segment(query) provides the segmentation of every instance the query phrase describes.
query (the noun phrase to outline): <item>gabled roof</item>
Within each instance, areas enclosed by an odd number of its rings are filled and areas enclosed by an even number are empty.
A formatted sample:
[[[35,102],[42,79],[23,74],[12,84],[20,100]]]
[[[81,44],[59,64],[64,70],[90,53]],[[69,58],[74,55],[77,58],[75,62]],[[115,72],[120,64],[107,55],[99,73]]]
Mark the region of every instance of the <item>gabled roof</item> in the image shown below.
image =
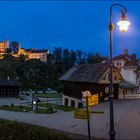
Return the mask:
[[[22,83],[16,80],[10,80],[4,79],[0,79],[0,86],[21,86],[22,84]]]
[[[64,81],[82,82],[97,83],[98,83],[98,82],[105,72],[108,70],[109,66],[110,65],[103,63],[105,64],[101,63],[96,63],[98,64],[87,64],[75,66],[73,67],[68,71],[61,77],[60,76],[59,80]]]
[[[124,81],[122,81],[119,83],[119,87],[122,89],[132,89],[137,88],[137,86],[128,82]]]
[[[138,67],[139,65],[137,61],[129,61],[127,62],[126,62],[124,66],[133,66]]]
[[[46,49],[39,50],[31,49],[26,49],[26,51],[28,51],[32,53],[44,53],[49,51]]]
[[[119,55],[113,58],[113,60],[117,60],[124,59],[129,61],[132,60],[132,59],[131,55],[126,54],[122,54],[120,55]]]

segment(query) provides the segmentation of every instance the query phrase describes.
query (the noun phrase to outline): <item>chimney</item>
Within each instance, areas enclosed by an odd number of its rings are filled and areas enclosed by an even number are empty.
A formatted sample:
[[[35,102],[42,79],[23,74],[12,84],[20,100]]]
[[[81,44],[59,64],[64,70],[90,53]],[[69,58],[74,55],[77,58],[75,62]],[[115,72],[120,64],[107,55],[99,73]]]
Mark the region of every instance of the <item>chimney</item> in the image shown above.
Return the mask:
[[[108,57],[106,57],[105,59],[104,57],[104,61],[103,59],[101,63],[104,64],[104,63],[107,64],[109,63]]]
[[[124,55],[128,55],[128,50],[126,48],[124,51]]]
[[[136,54],[132,54],[132,56],[131,54],[132,60],[136,60]]]

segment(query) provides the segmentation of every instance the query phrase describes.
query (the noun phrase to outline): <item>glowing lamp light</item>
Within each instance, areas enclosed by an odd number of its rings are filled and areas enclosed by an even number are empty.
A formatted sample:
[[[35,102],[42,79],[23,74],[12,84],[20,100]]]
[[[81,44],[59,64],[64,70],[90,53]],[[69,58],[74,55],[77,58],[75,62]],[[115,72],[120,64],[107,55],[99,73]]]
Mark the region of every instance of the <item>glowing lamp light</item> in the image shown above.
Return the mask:
[[[33,101],[33,104],[36,105],[36,101]]]
[[[129,27],[130,23],[129,21],[126,21],[126,16],[124,11],[122,11],[122,17],[121,18],[122,20],[117,23],[117,24],[122,32],[126,32],[128,29],[128,25]]]
[[[125,32],[128,30],[128,26],[130,25],[130,22],[125,20],[121,20],[123,21],[119,21],[117,24],[119,27],[120,31]]]

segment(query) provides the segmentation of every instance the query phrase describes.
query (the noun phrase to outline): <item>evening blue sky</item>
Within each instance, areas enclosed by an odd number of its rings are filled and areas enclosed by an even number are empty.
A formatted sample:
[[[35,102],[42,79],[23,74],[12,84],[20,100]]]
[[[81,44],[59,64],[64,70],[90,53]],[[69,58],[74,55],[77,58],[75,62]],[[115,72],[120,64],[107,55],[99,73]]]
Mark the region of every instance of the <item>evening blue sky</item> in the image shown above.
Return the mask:
[[[126,47],[130,53],[136,53],[139,58],[140,56],[140,1],[123,1],[119,2],[111,1],[52,1],[0,1],[0,40],[2,41],[7,39],[10,41],[16,41],[20,42],[22,48],[50,49],[51,53],[54,49],[54,47],[59,47],[77,50],[79,49],[85,52],[98,52],[103,55],[109,55],[109,33],[108,29],[109,19],[109,9],[111,4],[115,3],[119,3],[124,5],[128,10],[127,14],[127,18],[131,23],[129,30],[125,33],[120,32],[116,24],[116,22],[120,20],[121,14],[120,12],[121,8],[119,7],[114,7],[113,12],[113,23],[115,24],[115,28],[113,34],[113,55],[121,54]]]

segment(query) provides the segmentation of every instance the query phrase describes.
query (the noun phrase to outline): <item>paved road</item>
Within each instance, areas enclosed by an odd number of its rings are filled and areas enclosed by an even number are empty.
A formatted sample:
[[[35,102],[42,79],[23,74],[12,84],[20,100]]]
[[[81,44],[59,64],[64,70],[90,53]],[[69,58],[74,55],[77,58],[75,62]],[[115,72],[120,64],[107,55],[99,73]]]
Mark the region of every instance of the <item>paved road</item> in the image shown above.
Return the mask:
[[[11,120],[15,120],[29,123],[49,127],[47,128],[52,128],[61,130],[72,133],[77,134],[87,135],[87,124],[86,120],[76,119],[74,117],[73,112],[66,112],[58,111],[58,113],[52,114],[43,114],[25,113],[21,113],[6,111],[0,111],[0,118],[6,118]],[[140,99],[135,99],[137,100],[126,100],[116,101],[114,102],[115,122],[116,137],[117,139],[128,140],[140,140]],[[104,111],[104,114],[93,114],[90,123],[91,121],[91,135],[98,138],[104,138],[109,139],[108,133],[109,131],[109,103],[105,102],[107,103],[102,103],[93,107],[92,106],[92,110],[97,110]]]
[[[0,98],[0,105],[8,105],[12,104],[19,105],[24,103],[31,102],[28,98],[24,99],[25,100],[21,100],[18,98],[14,98],[10,97],[12,98]]]

